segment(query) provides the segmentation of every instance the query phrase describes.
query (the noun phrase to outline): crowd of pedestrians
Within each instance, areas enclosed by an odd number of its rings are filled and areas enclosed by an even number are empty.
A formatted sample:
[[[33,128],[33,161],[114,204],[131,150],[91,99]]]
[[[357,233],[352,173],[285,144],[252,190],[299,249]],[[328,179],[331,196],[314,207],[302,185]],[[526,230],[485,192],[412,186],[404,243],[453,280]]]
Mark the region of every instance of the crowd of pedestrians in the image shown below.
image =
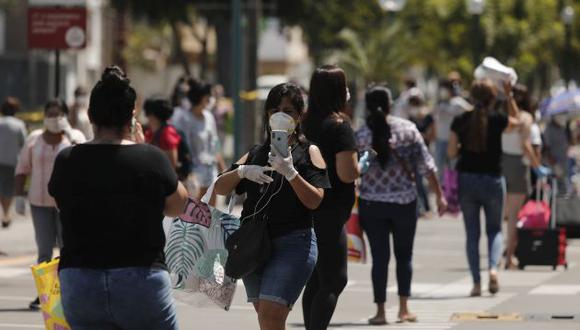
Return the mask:
[[[176,329],[177,320],[164,253],[165,237],[162,225],[163,216],[177,216],[182,212],[188,195],[200,199],[214,183],[216,195],[245,194],[241,215],[242,226],[257,220],[266,226],[272,252],[256,269],[242,278],[248,301],[254,305],[260,329],[284,329],[287,317],[301,294],[304,323],[307,330],[328,328],[341,294],[348,282],[346,222],[358,197],[360,221],[369,242],[372,255],[371,275],[376,314],[367,321],[374,325],[387,324],[385,312],[387,280],[392,234],[399,302],[398,322],[416,322],[421,317],[411,312],[414,237],[421,216],[430,214],[433,201],[440,216],[449,207],[440,183],[444,170],[458,171],[459,201],[465,229],[466,255],[473,282],[470,296],[482,296],[479,243],[481,232],[480,210],[484,210],[490,293],[498,293],[500,264],[509,269],[517,265],[515,258],[517,212],[533,191],[533,182],[553,171],[564,188],[570,190],[568,150],[571,142],[567,116],[552,116],[542,133],[531,98],[524,86],[503,82],[503,89],[490,79],[476,79],[466,93],[456,73],[441,81],[433,103],[411,78],[396,101],[386,84],[372,84],[365,92],[365,120],[358,128],[346,113],[350,100],[346,74],[340,67],[329,65],[317,68],[312,75],[307,94],[296,84],[284,83],[271,88],[262,110],[263,139],[227,168],[222,151],[223,122],[213,109],[217,107],[211,84],[185,76],[178,81],[170,99],[158,96],[146,99],[143,106],[145,128],[138,122],[137,94],[124,72],[116,66],[108,67],[90,93],[78,87],[71,110],[60,98],[45,103],[43,127],[28,134],[24,123],[13,116],[22,108],[15,98],[7,98],[1,106],[0,129],[0,200],[2,208],[2,227],[10,226],[12,198],[29,198],[39,262],[51,260],[55,245],[61,248],[59,270],[64,315],[73,329],[137,328]],[[271,138],[272,131],[284,131],[288,139],[288,150],[277,149]],[[508,228],[505,245],[501,227],[505,214]],[[29,306],[34,309],[40,305],[38,297]]]

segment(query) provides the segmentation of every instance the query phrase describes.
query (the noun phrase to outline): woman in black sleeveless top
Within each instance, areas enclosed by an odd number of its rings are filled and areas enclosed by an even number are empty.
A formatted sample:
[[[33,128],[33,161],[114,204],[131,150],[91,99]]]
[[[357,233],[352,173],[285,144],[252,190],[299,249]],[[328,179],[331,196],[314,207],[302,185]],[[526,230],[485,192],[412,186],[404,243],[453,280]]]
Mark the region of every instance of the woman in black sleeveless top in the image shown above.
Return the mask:
[[[308,112],[304,121],[305,136],[319,147],[327,165],[332,188],[325,191],[324,199],[319,209],[315,212],[314,227],[318,241],[319,258],[313,274],[306,287],[303,299],[303,310],[306,330],[326,329],[332,317],[340,294],[347,283],[347,241],[344,226],[350,215],[355,198],[354,182],[359,176],[357,161],[357,149],[353,131],[347,118],[343,112],[346,105],[348,92],[346,84],[346,77],[342,69],[335,66],[323,66],[314,72],[311,80]]]
[[[298,123],[304,110],[304,104],[300,89],[292,84],[280,84],[270,91],[265,106],[264,121],[267,135],[264,143],[254,147],[215,182],[215,190],[217,194],[226,195],[235,190],[239,194],[246,194],[241,219],[244,227],[244,220],[257,217],[267,221],[272,244],[272,253],[270,259],[251,274],[243,278],[248,300],[253,303],[257,313],[261,329],[284,329],[287,316],[311,274],[317,259],[316,237],[312,229],[312,211],[318,207],[324,197],[324,188],[330,187],[325,164],[318,148],[301,140]],[[290,157],[284,158],[278,154],[270,147],[270,127],[275,122],[282,123],[289,135]]]

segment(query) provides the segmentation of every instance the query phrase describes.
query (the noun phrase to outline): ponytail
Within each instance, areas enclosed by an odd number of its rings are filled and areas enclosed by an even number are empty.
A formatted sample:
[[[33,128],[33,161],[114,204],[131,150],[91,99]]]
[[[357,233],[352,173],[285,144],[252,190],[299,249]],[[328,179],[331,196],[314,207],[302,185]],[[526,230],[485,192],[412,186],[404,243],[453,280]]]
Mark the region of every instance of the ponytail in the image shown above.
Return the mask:
[[[465,128],[467,131],[467,140],[465,144],[467,150],[478,153],[486,152],[487,148],[488,118],[490,110],[493,106],[497,96],[497,92],[495,86],[491,80],[487,79],[481,79],[473,82],[470,93],[474,104],[474,113],[472,114],[467,126]]]
[[[372,133],[372,147],[377,153],[377,160],[383,170],[386,167],[390,154],[389,140],[391,136],[391,130],[386,120],[386,115],[390,112],[391,100],[392,100],[390,91],[388,88],[381,86],[373,86],[368,89],[365,96],[366,106],[368,113],[366,120],[366,123]]]

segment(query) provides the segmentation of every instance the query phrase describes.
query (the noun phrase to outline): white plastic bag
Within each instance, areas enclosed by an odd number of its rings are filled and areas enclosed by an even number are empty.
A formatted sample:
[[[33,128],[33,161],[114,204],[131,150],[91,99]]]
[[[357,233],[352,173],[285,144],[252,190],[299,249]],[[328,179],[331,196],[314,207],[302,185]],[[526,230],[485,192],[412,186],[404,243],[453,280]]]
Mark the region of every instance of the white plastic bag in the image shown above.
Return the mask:
[[[477,79],[482,79],[487,78],[494,82],[499,93],[503,93],[503,81],[509,81],[512,85],[516,84],[518,77],[516,71],[512,68],[504,65],[496,59],[492,57],[486,57],[480,65],[475,69],[474,76]]]
[[[15,199],[15,212],[20,215],[24,216],[26,213],[26,201],[25,197],[21,196],[17,196]]]

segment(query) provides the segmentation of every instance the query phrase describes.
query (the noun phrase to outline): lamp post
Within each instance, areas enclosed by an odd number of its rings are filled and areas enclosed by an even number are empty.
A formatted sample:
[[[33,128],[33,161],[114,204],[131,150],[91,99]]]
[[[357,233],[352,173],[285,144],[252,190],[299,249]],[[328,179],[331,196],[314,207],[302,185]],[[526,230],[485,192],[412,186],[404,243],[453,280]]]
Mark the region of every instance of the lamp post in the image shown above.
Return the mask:
[[[565,82],[566,89],[568,88],[570,80],[570,60],[571,54],[572,26],[574,19],[574,15],[575,15],[573,7],[568,5],[564,7],[561,13],[561,18],[565,28],[565,41],[563,54],[562,59],[562,76]]]
[[[483,50],[481,33],[480,24],[481,16],[485,8],[485,0],[467,0],[466,3],[467,10],[470,15],[472,15],[472,59],[474,68],[479,62],[480,54]]]

